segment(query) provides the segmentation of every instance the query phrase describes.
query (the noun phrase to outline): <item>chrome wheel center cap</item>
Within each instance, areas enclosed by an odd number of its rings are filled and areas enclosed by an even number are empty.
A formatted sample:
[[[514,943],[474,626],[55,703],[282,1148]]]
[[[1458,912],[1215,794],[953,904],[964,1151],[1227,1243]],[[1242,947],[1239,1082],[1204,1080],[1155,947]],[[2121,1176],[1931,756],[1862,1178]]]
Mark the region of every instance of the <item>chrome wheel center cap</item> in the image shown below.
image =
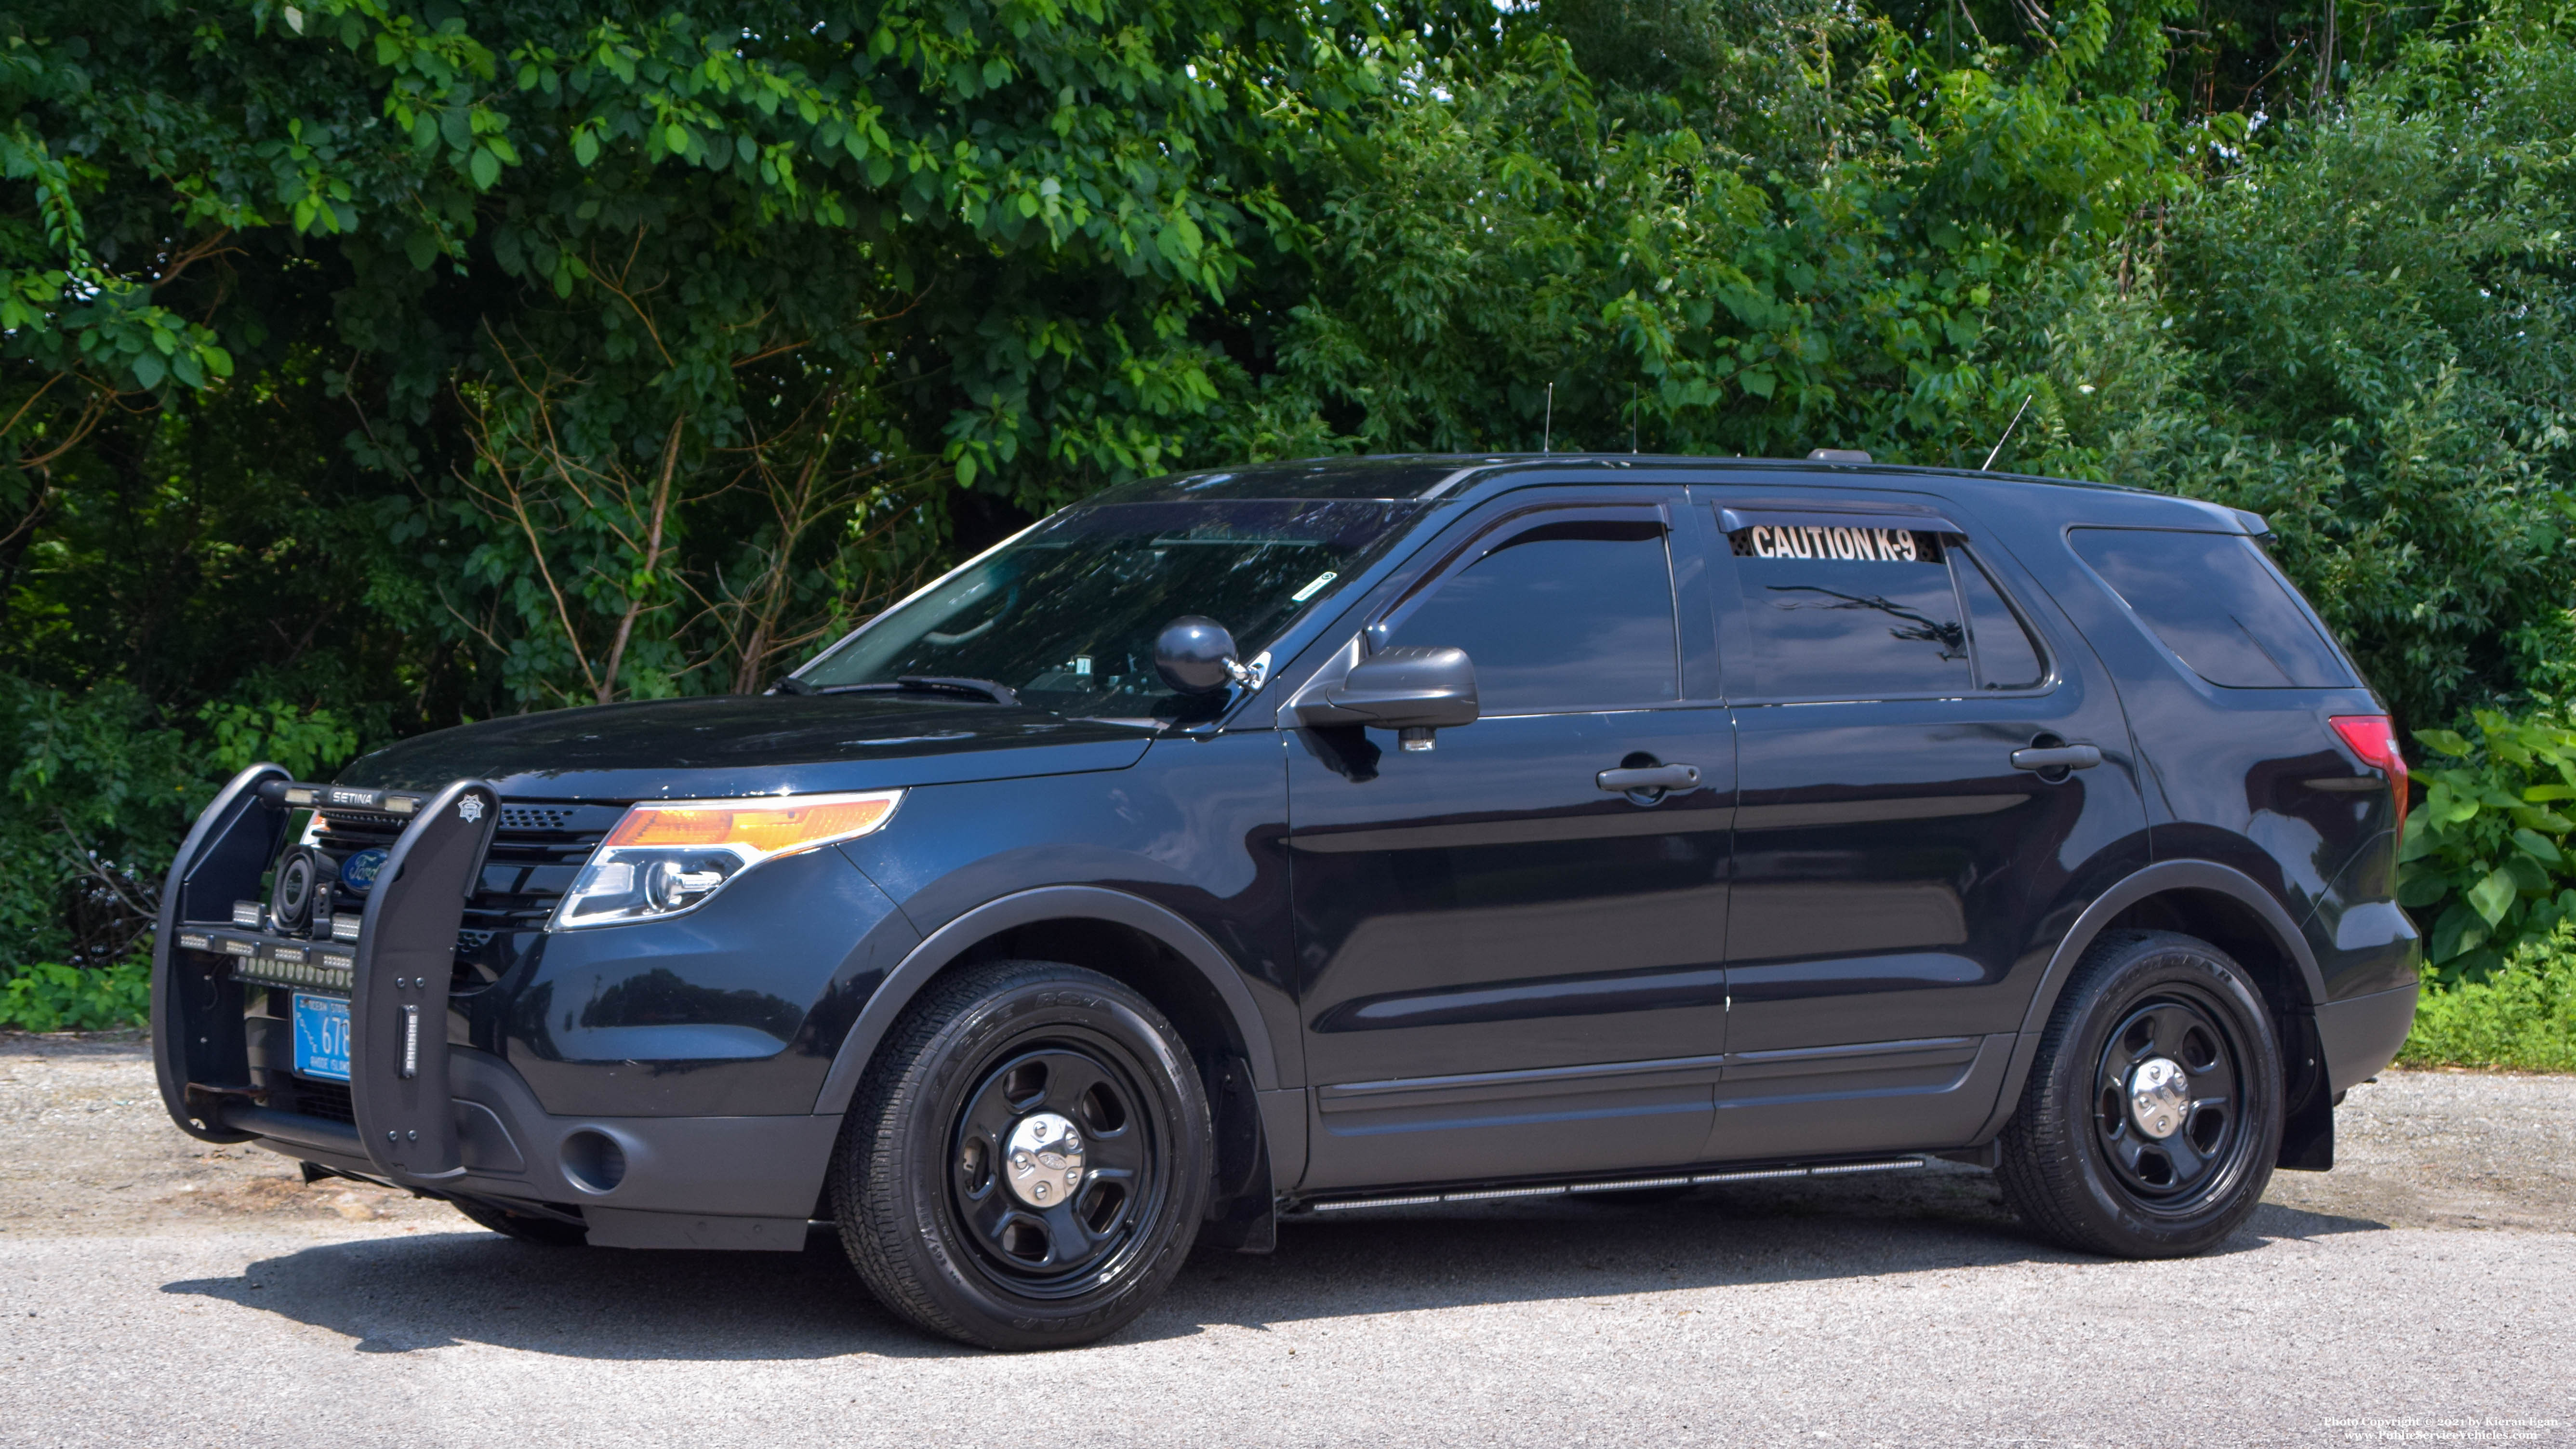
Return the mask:
[[[2130,1113],[2138,1129],[2151,1138],[2163,1140],[2181,1128],[2189,1104],[2186,1074],[2178,1062],[2155,1056],[2137,1064],[2128,1081]]]
[[[1052,1112],[1039,1112],[1018,1121],[1005,1144],[1005,1180],[1012,1194],[1031,1207],[1048,1208],[1073,1197],[1085,1173],[1085,1154],[1079,1130],[1070,1119]]]

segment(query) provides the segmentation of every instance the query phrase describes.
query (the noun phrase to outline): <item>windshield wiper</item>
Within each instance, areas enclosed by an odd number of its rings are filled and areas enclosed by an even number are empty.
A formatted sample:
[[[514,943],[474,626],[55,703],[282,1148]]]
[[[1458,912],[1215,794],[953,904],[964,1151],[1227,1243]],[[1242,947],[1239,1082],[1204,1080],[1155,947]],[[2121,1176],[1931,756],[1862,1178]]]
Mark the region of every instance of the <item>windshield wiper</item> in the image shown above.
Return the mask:
[[[1015,691],[996,681],[967,677],[905,675],[893,681],[820,686],[792,677],[782,677],[772,687],[776,693],[794,696],[805,696],[871,692],[922,692],[959,695],[1009,706],[1018,706],[1020,701]]]
[[[953,693],[979,697],[1004,705],[1015,706],[1020,703],[1016,692],[1009,687],[996,681],[971,677],[906,675],[897,677],[896,686],[908,690]]]

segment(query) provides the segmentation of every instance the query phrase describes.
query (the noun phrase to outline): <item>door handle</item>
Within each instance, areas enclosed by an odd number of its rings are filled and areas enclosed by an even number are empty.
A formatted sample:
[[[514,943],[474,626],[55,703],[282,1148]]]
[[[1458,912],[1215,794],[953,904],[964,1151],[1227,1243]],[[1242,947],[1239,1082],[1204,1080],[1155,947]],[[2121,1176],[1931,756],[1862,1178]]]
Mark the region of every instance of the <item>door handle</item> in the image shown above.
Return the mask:
[[[1648,791],[1687,791],[1697,789],[1701,783],[1701,773],[1697,767],[1689,764],[1671,764],[1647,767],[1605,769],[1596,774],[1596,783],[1601,790],[1618,794]]]
[[[2027,747],[2014,750],[2009,758],[2013,768],[2037,772],[2094,768],[2101,763],[2102,756],[2099,748],[2088,744],[2071,744],[2052,747]]]

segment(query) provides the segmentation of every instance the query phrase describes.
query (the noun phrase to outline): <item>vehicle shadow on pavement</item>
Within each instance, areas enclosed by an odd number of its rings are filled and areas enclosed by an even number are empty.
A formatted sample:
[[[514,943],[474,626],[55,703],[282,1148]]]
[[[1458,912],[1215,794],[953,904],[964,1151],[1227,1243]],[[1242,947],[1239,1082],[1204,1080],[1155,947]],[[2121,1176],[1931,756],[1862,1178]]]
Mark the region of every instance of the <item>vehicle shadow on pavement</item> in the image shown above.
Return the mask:
[[[197,1295],[260,1310],[348,1337],[361,1353],[400,1353],[478,1343],[533,1352],[612,1360],[812,1359],[860,1353],[915,1357],[970,1351],[919,1335],[877,1305],[828,1235],[817,1233],[805,1253],[661,1252],[531,1246],[459,1224],[463,1232],[334,1242],[252,1262],[239,1275],[167,1282],[164,1293]]]
[[[1201,1249],[1168,1295],[1112,1343],[1183,1337],[1223,1324],[1256,1331],[1278,1323],[1466,1306],[2039,1264],[2102,1262],[2040,1242],[2009,1217],[1985,1174],[1943,1168],[1902,1183],[1756,1186],[1700,1190],[1666,1198],[1558,1199],[1302,1216],[1283,1222],[1278,1251],[1265,1257]],[[813,1359],[851,1355],[924,1358],[977,1352],[915,1332],[875,1303],[824,1232],[802,1254],[651,1252],[535,1248],[482,1232],[377,1238],[322,1245],[252,1263],[238,1276],[170,1282],[162,1291],[217,1299],[342,1334],[362,1353],[400,1353],[469,1343],[599,1360]],[[2271,1243],[2382,1229],[2380,1224],[2267,1204],[2219,1253],[2259,1251]]]
[[[1526,1300],[1607,1297],[1693,1289],[1976,1269],[2015,1264],[2108,1264],[2036,1238],[2005,1210],[1991,1177],[1972,1170],[1941,1168],[1900,1183],[1769,1184],[1699,1191],[1667,1199],[1553,1199],[1300,1217],[1283,1221],[1278,1252],[1267,1257],[1201,1252],[1169,1297],[1128,1334],[1185,1333],[1216,1322],[1255,1328],[1282,1322]],[[2384,1230],[2384,1224],[2266,1204],[2211,1257],[2262,1250],[2273,1242]]]

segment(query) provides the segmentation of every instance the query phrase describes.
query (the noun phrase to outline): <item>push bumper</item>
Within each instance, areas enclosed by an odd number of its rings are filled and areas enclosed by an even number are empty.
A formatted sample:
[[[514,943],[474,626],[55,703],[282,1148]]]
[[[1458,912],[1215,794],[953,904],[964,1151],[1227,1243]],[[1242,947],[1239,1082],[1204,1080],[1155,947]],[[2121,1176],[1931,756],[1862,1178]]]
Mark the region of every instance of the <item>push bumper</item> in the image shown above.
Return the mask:
[[[235,777],[194,825],[168,875],[154,957],[152,1031],[160,1090],[174,1124],[202,1141],[249,1142],[336,1170],[446,1197],[472,1196],[577,1210],[596,1245],[801,1249],[839,1124],[838,1116],[601,1118],[551,1116],[506,1061],[448,1041],[447,1002],[457,931],[500,811],[489,783],[463,779],[425,796],[296,783],[281,767],[262,764]],[[262,884],[295,811],[406,817],[354,927],[281,930],[264,905]],[[347,1118],[297,1110],[311,1084],[291,1075],[287,1022],[252,1010],[255,993],[274,989],[345,999],[349,1008]]]
[[[433,1185],[461,1175],[460,1146],[449,1081],[446,1007],[456,931],[498,818],[498,795],[489,783],[462,779],[426,796],[297,783],[280,767],[261,763],[236,776],[191,829],[166,882],[154,954],[152,1025],[159,1088],[179,1128],[208,1141],[239,1141],[258,1134],[253,1122],[309,1135],[348,1127],[371,1173],[406,1184]],[[292,814],[304,808],[407,818],[351,931],[346,917],[320,921],[310,935],[281,930],[267,912],[263,882]],[[270,1110],[252,1059],[246,993],[275,984],[344,999],[349,1005],[350,1124]]]

